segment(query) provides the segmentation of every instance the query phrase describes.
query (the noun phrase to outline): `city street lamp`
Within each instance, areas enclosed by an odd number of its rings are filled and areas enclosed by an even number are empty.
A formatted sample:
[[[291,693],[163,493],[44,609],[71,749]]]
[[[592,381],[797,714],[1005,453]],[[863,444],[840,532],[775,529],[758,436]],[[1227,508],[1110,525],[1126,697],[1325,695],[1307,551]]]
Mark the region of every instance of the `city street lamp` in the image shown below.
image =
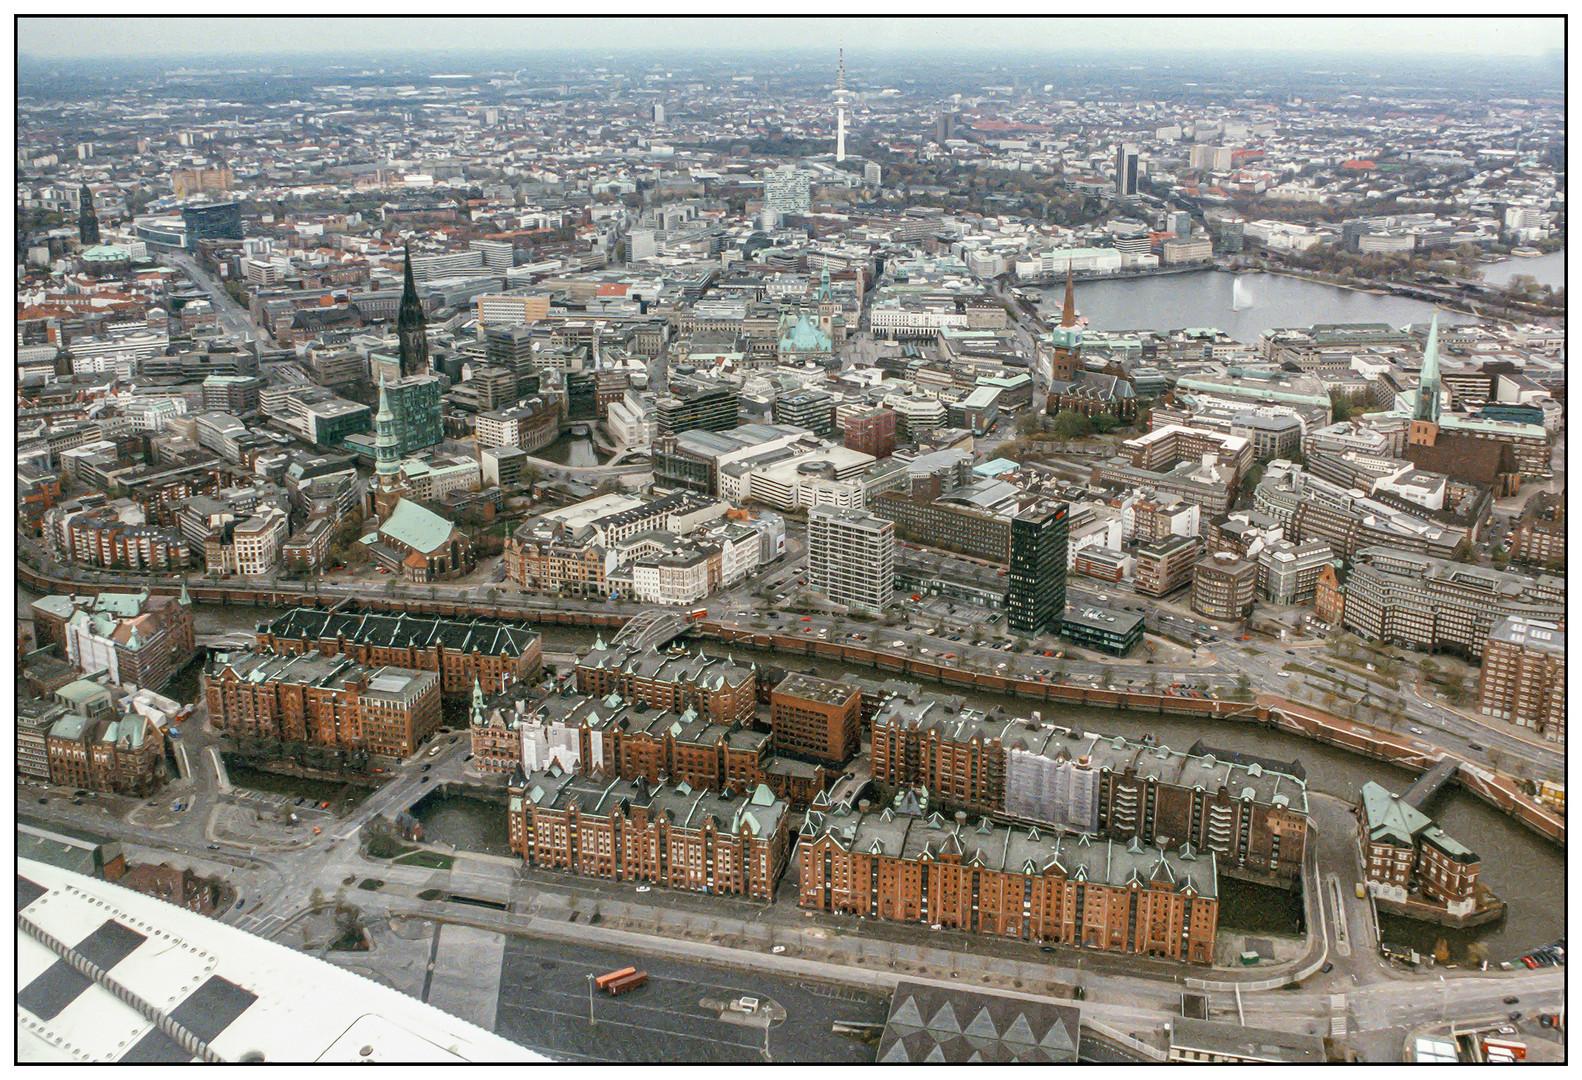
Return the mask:
[[[588,1021],[590,1026],[594,1026],[595,1022],[593,1012],[594,975],[590,972],[587,976],[588,987],[589,1019]]]

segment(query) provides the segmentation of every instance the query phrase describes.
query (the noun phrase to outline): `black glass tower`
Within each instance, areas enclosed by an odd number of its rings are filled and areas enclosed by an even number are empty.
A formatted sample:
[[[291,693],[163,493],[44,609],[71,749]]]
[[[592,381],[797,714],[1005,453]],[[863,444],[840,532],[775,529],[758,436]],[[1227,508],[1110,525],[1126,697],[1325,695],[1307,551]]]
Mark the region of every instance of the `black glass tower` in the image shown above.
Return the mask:
[[[1052,506],[1032,510],[1012,518],[1006,604],[1008,629],[1017,634],[1059,633],[1066,603],[1066,565],[1068,541],[1068,503],[1061,502]]]
[[[91,191],[85,183],[80,189],[79,236],[81,244],[85,247],[99,244],[101,234]]]

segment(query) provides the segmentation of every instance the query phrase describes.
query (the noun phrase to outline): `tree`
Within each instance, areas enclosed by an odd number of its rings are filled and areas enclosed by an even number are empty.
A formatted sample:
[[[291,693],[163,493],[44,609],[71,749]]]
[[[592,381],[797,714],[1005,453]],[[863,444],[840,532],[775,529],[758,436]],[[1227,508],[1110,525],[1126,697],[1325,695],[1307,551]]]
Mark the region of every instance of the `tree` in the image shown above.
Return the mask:
[[[1028,438],[1037,434],[1040,429],[1040,419],[1036,412],[1030,409],[1021,416],[1016,422],[1015,429],[1017,436],[1021,438]]]
[[[1355,409],[1351,400],[1344,392],[1337,390],[1330,393],[1334,421],[1338,423],[1349,420],[1355,415]]]
[[[1251,679],[1244,671],[1236,676],[1236,691],[1238,695],[1243,698],[1250,698]]]

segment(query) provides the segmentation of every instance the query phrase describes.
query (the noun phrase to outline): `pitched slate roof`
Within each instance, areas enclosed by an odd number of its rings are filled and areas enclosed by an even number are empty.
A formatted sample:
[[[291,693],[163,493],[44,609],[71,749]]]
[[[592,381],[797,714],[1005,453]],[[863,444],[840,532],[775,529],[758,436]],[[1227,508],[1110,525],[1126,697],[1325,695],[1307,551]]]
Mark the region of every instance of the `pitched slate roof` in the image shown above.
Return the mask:
[[[415,616],[406,614],[338,613],[297,608],[263,627],[264,631],[278,638],[312,641],[344,638],[349,642],[383,648],[411,647],[429,648],[437,645],[451,651],[495,656],[500,655],[520,656],[531,648],[539,635],[527,624],[478,619],[460,620]]]

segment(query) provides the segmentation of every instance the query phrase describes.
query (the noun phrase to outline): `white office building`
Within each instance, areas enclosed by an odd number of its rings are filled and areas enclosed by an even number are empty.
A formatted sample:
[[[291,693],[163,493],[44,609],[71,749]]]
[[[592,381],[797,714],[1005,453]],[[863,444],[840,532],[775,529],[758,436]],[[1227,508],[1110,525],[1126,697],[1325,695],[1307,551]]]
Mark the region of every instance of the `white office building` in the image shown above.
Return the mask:
[[[891,603],[894,589],[894,523],[862,511],[815,507],[808,513],[808,586],[833,602],[854,611],[878,615]]]

